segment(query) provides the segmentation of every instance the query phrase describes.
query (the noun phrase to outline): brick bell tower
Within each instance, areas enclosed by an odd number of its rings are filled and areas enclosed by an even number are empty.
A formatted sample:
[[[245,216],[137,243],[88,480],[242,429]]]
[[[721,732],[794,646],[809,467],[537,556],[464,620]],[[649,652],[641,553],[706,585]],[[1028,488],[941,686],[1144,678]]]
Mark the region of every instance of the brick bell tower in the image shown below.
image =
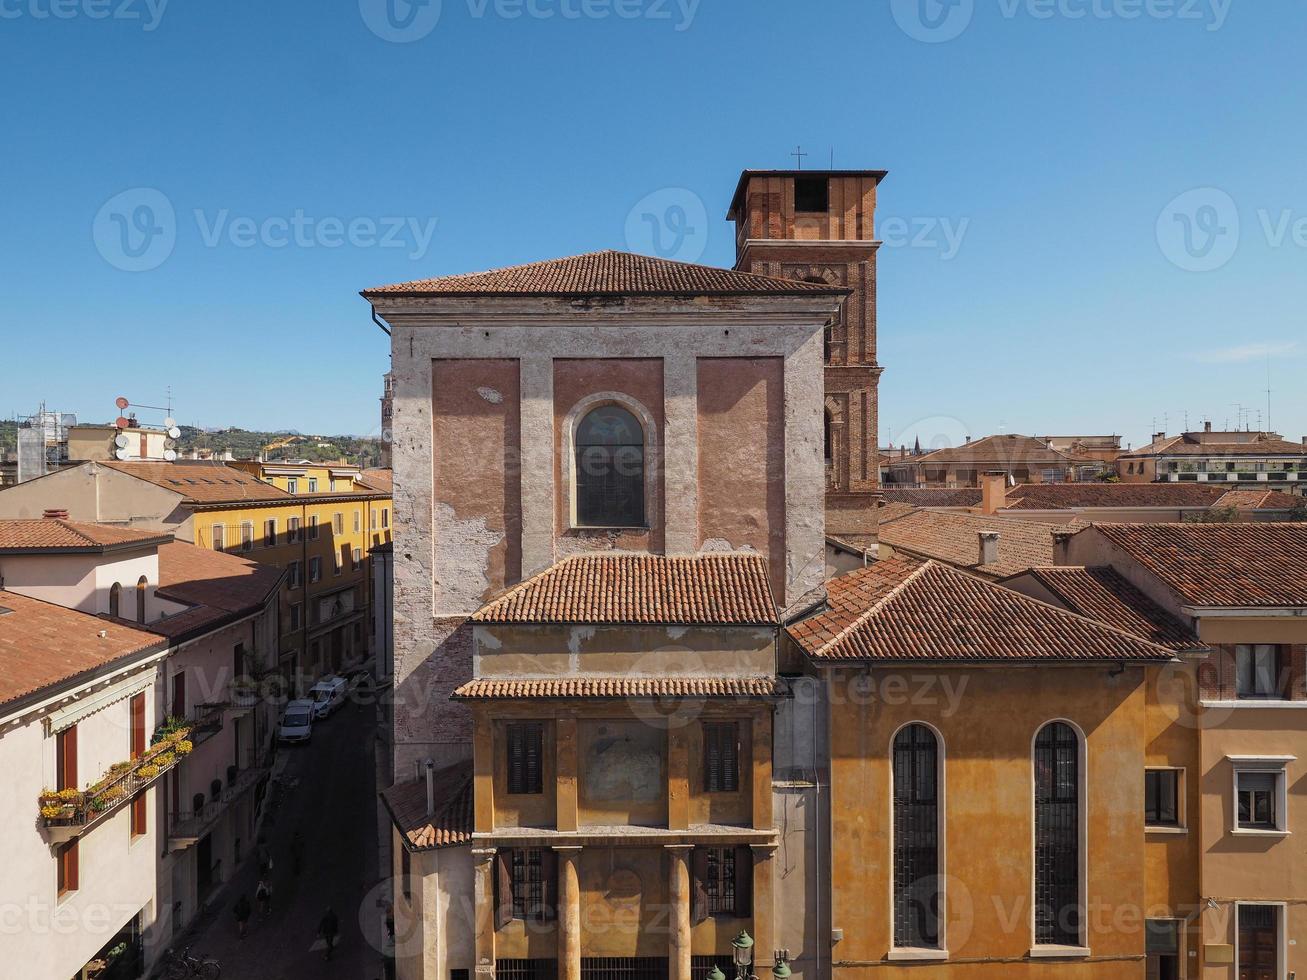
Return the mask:
[[[736,224],[736,270],[847,286],[852,289],[838,320],[827,328],[824,377],[826,417],[826,532],[854,539],[876,533],[879,472],[877,387],[881,370],[876,358],[876,257],[879,246],[873,227],[877,188],[887,171],[858,170],[818,171],[743,171],[727,217]]]

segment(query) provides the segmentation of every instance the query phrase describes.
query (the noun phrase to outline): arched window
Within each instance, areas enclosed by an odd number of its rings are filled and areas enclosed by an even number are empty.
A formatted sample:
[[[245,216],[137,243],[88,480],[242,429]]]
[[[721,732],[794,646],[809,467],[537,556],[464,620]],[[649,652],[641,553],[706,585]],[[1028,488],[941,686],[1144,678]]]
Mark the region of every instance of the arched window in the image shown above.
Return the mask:
[[[109,616],[117,618],[120,614],[121,586],[119,583],[115,582],[111,587],[109,593]]]
[[[611,404],[595,408],[582,419],[576,430],[575,453],[576,518],[579,525],[595,527],[641,527],[645,525],[645,434],[635,416],[625,408]]]
[[[1035,940],[1037,944],[1081,946],[1081,917],[1079,907],[1080,877],[1080,746],[1077,732],[1064,722],[1051,722],[1037,734],[1034,748],[1035,804]]]
[[[147,577],[143,575],[138,580],[136,587],[136,613],[137,621],[142,624],[146,623],[146,593],[148,582]]]
[[[893,828],[894,946],[900,948],[938,948],[940,944],[940,920],[941,914],[939,889],[938,774],[939,748],[935,733],[924,724],[910,724],[898,733],[893,742]]]

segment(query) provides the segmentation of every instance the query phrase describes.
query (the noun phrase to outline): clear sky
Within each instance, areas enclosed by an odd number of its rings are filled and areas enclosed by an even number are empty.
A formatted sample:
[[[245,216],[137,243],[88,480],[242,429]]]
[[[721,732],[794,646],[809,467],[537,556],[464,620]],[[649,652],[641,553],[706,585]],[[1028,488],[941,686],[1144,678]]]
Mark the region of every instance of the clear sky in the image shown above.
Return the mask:
[[[1264,413],[1270,360],[1273,426],[1295,440],[1307,433],[1307,302],[1307,60],[1307,3],[1290,0],[425,0],[0,0],[0,118],[4,131],[0,242],[3,283],[0,414],[33,411],[39,402],[95,419],[112,417],[114,396],[159,405],[170,384],[183,423],[373,433],[388,345],[356,291],[366,286],[608,248],[629,248],[730,266],[734,239],[724,215],[741,168],[791,167],[798,144],[808,165],[888,169],[880,200],[881,441],[921,433],[924,442],[999,431],[1120,433],[1136,445],[1156,428],[1235,423],[1238,403]]]

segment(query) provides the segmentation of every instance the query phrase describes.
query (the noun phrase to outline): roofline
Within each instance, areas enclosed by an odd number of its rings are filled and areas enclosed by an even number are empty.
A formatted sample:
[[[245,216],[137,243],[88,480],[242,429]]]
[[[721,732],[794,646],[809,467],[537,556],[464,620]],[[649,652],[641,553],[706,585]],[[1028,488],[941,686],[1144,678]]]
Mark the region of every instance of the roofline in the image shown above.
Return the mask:
[[[1307,606],[1295,606],[1275,605],[1242,607],[1234,606],[1215,606],[1197,605],[1185,600],[1182,610],[1188,615],[1198,618],[1307,618]]]
[[[737,212],[748,181],[756,177],[785,177],[796,176],[833,178],[840,177],[870,177],[875,179],[877,187],[888,175],[889,171],[870,169],[832,169],[814,170],[792,169],[744,169],[741,174],[727,213],[727,220],[732,220]]]
[[[306,505],[336,502],[361,502],[371,500],[393,500],[393,493],[379,492],[360,494],[351,493],[325,494],[311,496],[305,495],[289,495],[283,498],[258,498],[246,500],[214,501],[197,501],[187,498],[183,505],[194,512],[253,507],[268,507]]]
[[[1153,658],[1126,657],[1084,658],[1021,657],[997,658],[900,658],[832,657],[809,655],[809,659],[818,667],[893,666],[907,664],[918,666],[935,666],[943,668],[956,668],[960,666],[987,666],[1000,667],[1023,666],[1065,666],[1070,667],[1126,665],[1147,666],[1178,662],[1177,652],[1160,647],[1164,654]],[[1095,621],[1090,621],[1100,626],[1106,625]],[[1139,638],[1141,642],[1150,642]]]
[[[794,297],[849,296],[854,291],[848,287],[822,286],[810,284],[811,288],[790,290],[780,289],[764,292],[742,290],[628,290],[603,292],[587,291],[519,291],[489,290],[396,290],[381,288],[362,291],[358,294],[370,302],[392,298],[550,298],[583,299],[595,297],[662,297],[669,298],[692,297],[750,297],[764,299],[770,297]]]
[[[775,703],[790,699],[792,695],[777,691],[770,693],[729,693],[709,694],[701,693],[670,695],[666,693],[634,694],[561,694],[539,695],[512,694],[492,695],[465,695],[454,693],[450,695],[449,700],[463,702],[520,701],[535,702],[550,701],[647,701],[676,697],[689,701],[726,701],[730,700]]]
[[[611,620],[600,621],[573,619],[532,620],[518,619],[477,619],[475,614],[467,619],[475,625],[534,626],[589,626],[630,628],[652,626],[663,626],[676,627],[685,626],[731,628],[754,627],[779,628],[782,623],[778,612],[777,619],[764,622],[760,621],[670,620],[645,620],[641,621]]]
[[[109,554],[124,551],[143,550],[175,541],[173,533],[168,533],[138,540],[99,545],[91,544],[65,547],[59,546],[7,547],[0,546],[0,555],[65,554]]]

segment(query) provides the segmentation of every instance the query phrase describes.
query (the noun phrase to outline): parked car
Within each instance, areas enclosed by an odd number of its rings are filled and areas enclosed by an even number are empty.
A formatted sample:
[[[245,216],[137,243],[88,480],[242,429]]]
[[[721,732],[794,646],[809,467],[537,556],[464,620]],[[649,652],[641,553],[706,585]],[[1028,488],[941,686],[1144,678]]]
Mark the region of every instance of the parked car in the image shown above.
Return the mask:
[[[316,714],[315,702],[307,699],[299,699],[288,702],[282,717],[278,733],[279,741],[288,743],[306,742],[311,738],[312,724]]]
[[[317,720],[328,717],[338,706],[344,702],[348,688],[347,680],[339,676],[331,676],[315,684],[309,693],[309,698],[314,702],[314,715]]]

